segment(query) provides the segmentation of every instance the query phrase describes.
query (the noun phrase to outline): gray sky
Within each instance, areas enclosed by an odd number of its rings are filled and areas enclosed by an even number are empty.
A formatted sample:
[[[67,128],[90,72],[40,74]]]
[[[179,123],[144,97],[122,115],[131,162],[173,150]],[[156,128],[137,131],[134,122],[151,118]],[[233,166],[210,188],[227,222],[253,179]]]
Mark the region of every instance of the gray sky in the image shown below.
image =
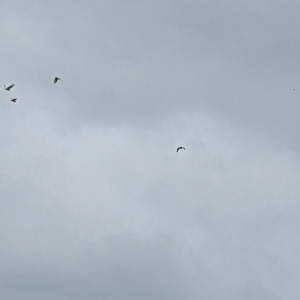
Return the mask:
[[[11,92],[0,90],[0,298],[7,300],[75,300],[79,299],[132,300],[267,299],[299,300],[300,290],[299,190],[300,182],[300,78],[299,1],[180,1],[176,0],[144,1],[16,1],[1,3],[0,20],[0,77],[3,85],[16,83]],[[53,76],[59,76],[64,81],[53,84]],[[186,146],[186,151],[175,152],[177,146]],[[11,97],[18,97],[16,105],[10,102]]]

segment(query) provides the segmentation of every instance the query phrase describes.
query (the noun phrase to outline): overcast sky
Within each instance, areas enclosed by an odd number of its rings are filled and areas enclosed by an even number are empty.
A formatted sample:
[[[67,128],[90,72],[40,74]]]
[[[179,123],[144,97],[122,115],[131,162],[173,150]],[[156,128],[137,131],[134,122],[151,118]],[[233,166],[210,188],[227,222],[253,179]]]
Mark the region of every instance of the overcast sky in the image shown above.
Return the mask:
[[[31,1],[12,0],[1,3],[0,18],[0,84],[16,84],[10,92],[0,90],[0,298],[7,300],[200,300],[239,299],[252,300],[300,300],[300,256],[300,57],[299,20],[300,2],[296,0],[256,0],[252,1],[190,0],[89,0]],[[56,75],[64,80],[54,85],[53,80]],[[176,153],[177,146],[183,146],[187,149]],[[16,104],[9,101],[13,96],[17,98]]]

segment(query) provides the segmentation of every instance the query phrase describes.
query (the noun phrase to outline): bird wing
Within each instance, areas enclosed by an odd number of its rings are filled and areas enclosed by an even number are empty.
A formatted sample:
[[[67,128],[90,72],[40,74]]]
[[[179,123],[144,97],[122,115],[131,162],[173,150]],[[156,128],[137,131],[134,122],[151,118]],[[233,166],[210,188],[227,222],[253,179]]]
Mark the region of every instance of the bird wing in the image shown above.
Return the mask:
[[[177,152],[181,149],[185,149],[184,150],[186,149],[183,147],[178,147],[176,152]]]
[[[8,87],[4,88],[9,91],[10,89],[14,87],[14,84],[9,85]]]

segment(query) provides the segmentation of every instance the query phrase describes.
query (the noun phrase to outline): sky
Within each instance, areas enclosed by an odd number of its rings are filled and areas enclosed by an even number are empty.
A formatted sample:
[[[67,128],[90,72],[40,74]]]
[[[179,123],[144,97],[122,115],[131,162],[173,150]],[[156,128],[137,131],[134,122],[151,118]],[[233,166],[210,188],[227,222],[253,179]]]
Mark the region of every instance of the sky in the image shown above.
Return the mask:
[[[225,299],[240,300],[298,300],[300,293],[300,242],[299,238],[300,218],[299,188],[300,184],[300,76],[299,1],[173,0],[148,1],[94,0],[29,1],[14,0],[0,4],[0,77],[3,85],[16,84],[10,91],[0,90],[0,298],[7,300],[141,300]],[[53,85],[55,75],[63,80]],[[186,150],[176,151],[178,146],[184,146]],[[17,97],[17,104],[9,101]]]

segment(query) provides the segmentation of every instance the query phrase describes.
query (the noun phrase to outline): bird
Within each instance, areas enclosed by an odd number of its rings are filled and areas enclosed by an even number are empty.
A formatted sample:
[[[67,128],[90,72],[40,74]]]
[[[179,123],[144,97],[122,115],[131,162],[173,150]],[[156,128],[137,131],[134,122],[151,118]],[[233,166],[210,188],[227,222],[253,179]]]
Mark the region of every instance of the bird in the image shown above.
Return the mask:
[[[177,152],[182,149],[185,150],[185,147],[178,147],[176,151]]]
[[[11,101],[15,103],[16,103],[17,99],[18,98],[12,98]]]
[[[59,78],[57,77],[55,77],[53,82],[54,82],[55,85],[58,81],[59,80],[63,81]]]
[[[6,91],[10,91],[10,89],[14,87],[14,84],[9,85],[7,88],[4,84],[4,87]]]

